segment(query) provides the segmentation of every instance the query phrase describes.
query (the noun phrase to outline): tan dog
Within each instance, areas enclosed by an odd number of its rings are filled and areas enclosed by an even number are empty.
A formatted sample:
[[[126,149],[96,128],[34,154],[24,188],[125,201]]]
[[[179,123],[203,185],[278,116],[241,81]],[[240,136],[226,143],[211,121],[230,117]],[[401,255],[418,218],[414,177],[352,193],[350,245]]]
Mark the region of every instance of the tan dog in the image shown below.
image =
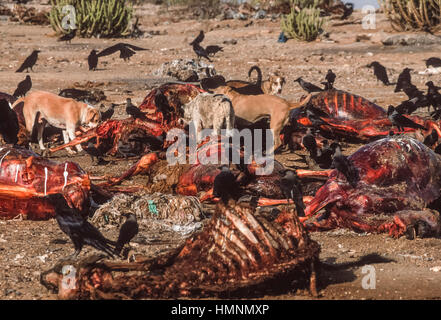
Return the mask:
[[[64,98],[52,93],[41,91],[34,91],[25,97],[17,100],[14,105],[24,101],[23,114],[27,130],[32,133],[36,128],[38,135],[38,141],[41,150],[45,150],[43,143],[43,132],[46,122],[55,127],[63,129],[63,134],[64,142],[67,143],[75,138],[75,130],[82,126],[92,128],[97,126],[101,119],[100,111],[96,109],[92,106],[85,103],[76,101],[70,98]],[[75,147],[79,152],[83,150],[80,144]],[[74,153],[71,149],[67,147],[68,153]]]
[[[258,74],[258,80],[254,83],[238,80],[231,80],[226,82],[226,85],[233,88],[241,94],[248,95],[268,94],[273,95],[279,94],[282,92],[283,86],[286,82],[285,78],[276,73],[270,74],[268,80],[262,81],[262,74],[260,68],[256,66],[254,66],[249,69],[248,76],[250,77],[253,70],[256,70]]]
[[[226,95],[232,102],[236,119],[240,118],[252,123],[253,123],[265,117],[270,117],[270,127],[273,131],[274,137],[274,151],[281,145],[280,133],[283,128],[289,121],[289,112],[293,109],[301,107],[305,105],[309,102],[311,95],[309,95],[299,103],[291,103],[277,96],[265,94],[257,95],[241,95],[229,86],[223,86],[213,90],[217,93]]]

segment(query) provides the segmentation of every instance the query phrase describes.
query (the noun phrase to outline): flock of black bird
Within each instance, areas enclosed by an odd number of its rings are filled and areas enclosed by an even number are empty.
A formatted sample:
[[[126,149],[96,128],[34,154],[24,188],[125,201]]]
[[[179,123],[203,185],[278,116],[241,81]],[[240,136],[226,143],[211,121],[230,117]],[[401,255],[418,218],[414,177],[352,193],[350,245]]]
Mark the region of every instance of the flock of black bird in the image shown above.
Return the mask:
[[[75,209],[71,208],[62,194],[54,194],[47,196],[56,209],[55,217],[62,231],[68,235],[72,241],[75,249],[74,258],[79,254],[84,245],[89,245],[106,253],[110,256],[119,255],[124,245],[130,242],[138,232],[138,224],[135,215],[128,215],[125,223],[121,226],[119,236],[116,242],[106,238]],[[309,154],[309,159],[323,169],[335,168],[342,173],[354,188],[357,184],[359,179],[358,172],[349,159],[343,155],[340,144],[323,139],[321,148],[318,147],[315,135],[319,130],[319,126],[328,124],[322,118],[328,116],[320,110],[310,104],[302,111],[312,123],[312,128],[308,128],[301,141]],[[427,129],[404,116],[422,107],[433,107],[434,111],[430,115],[436,119],[441,118],[441,96],[439,92],[441,88],[434,85],[432,81],[425,83],[428,89],[426,95],[411,83],[411,69],[406,68],[399,74],[394,92],[403,91],[409,98],[397,106],[389,106],[387,112],[389,119],[401,132],[405,128]],[[286,169],[282,173],[281,188],[286,199],[293,202],[299,215],[304,217],[304,209],[302,184],[295,170]],[[237,200],[238,190],[236,178],[227,165],[219,167],[221,171],[214,179],[213,194],[226,204],[231,199]],[[0,131],[6,143],[16,144],[19,127],[17,117],[7,101],[3,99],[0,103],[0,113],[5,116],[0,119]],[[119,43],[101,51],[92,50],[88,57],[89,70],[96,70],[99,57],[107,56],[119,51],[121,59],[127,60],[139,50],[148,50],[125,43]],[[306,92],[311,93],[334,89],[336,75],[332,70],[328,70],[322,88],[306,81],[300,77],[295,80]],[[213,55],[222,50],[220,46],[208,46],[204,48],[200,45],[204,39],[204,32],[200,31],[199,35],[190,43],[198,58],[202,57],[211,62],[209,55]],[[373,68],[375,77],[386,86],[395,85],[389,81],[386,68],[375,60],[366,67]],[[166,117],[172,110],[164,94],[158,90],[155,96],[155,102],[158,108]],[[32,87],[31,77],[27,75],[18,85],[12,96],[19,97],[24,96]],[[90,142],[84,149],[90,156],[92,161],[98,164],[104,164],[103,154]],[[17,72],[30,71],[37,61],[39,50],[34,50],[31,55],[27,57]],[[144,114],[127,97],[126,106],[126,113],[136,119],[144,119]],[[433,146],[438,140],[438,133],[434,130],[424,139],[424,145]],[[425,61],[427,66],[441,67],[441,59],[431,58]],[[114,103],[102,115],[103,120],[110,119],[114,112]],[[74,30],[58,39],[70,43],[76,34]],[[303,125],[297,123],[295,119],[291,118],[290,123],[297,128]],[[434,150],[441,155],[441,147]],[[122,144],[119,149],[125,151]],[[122,153],[126,157],[132,155]]]
[[[101,57],[107,56],[115,53],[120,52],[119,57],[125,61],[127,61],[138,51],[143,51],[148,49],[143,48],[133,45],[125,43],[118,43],[99,52],[93,48],[90,53],[87,59],[88,61],[89,70],[93,71],[97,70],[98,63],[98,59]],[[36,64],[40,50],[34,50],[24,61],[20,67],[15,72],[22,72],[24,71],[29,72],[29,68],[33,72],[33,66]],[[75,37],[76,33],[76,29],[70,31],[71,32],[64,35],[59,38],[58,41],[65,41],[71,43],[71,40]]]

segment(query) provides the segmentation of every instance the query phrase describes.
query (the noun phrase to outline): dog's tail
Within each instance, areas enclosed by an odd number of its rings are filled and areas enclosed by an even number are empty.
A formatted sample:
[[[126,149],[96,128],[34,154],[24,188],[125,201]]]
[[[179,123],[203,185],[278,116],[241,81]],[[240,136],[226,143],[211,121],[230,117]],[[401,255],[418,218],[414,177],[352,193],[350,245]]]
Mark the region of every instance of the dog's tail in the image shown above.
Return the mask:
[[[248,73],[248,77],[251,77],[251,73],[255,70],[257,73],[258,77],[256,82],[256,86],[260,87],[262,82],[262,73],[260,68],[256,65],[250,68]]]
[[[305,106],[307,104],[308,104],[312,96],[312,94],[309,94],[308,96],[301,101],[299,102],[289,102],[289,106],[290,106],[289,110],[290,110]]]
[[[24,102],[25,97],[22,97],[18,99],[12,104],[11,109],[15,109],[13,108],[18,105],[20,102]]]

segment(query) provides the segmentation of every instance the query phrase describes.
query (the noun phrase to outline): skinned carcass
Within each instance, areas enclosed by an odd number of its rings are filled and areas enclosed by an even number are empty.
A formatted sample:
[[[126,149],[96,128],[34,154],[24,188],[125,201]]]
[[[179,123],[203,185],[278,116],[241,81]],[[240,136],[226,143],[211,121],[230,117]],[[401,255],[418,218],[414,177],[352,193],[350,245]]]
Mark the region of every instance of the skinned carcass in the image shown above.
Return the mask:
[[[378,140],[362,147],[348,158],[358,171],[360,179],[355,188],[350,185],[343,174],[336,170],[332,171],[327,182],[317,192],[315,196],[305,209],[306,219],[305,223],[310,230],[325,230],[341,227],[363,232],[387,232],[395,238],[405,234],[408,229],[419,228],[421,237],[439,234],[441,226],[439,212],[428,209],[429,205],[435,202],[441,195],[441,157],[421,143],[414,139],[406,136],[395,136]],[[325,209],[325,213],[319,214],[320,209]]]
[[[339,90],[333,89],[318,93],[311,98],[310,104],[316,108],[320,109],[326,116],[320,117],[328,124],[319,126],[323,132],[327,132],[336,137],[340,137],[349,140],[368,142],[389,135],[390,132],[398,133],[397,129],[394,127],[389,119],[385,110],[379,106],[362,97]],[[440,123],[429,119],[423,119],[417,116],[408,116],[411,120],[425,127],[428,130],[421,132],[422,139],[434,129],[441,135]],[[311,122],[307,117],[303,117],[301,113],[297,113],[294,117],[299,123],[305,126],[312,126]],[[405,128],[404,132],[414,132],[417,130],[410,128]]]
[[[20,216],[26,219],[35,220],[48,219],[55,216],[54,208],[45,198],[46,194],[59,193],[64,189],[68,203],[86,215],[87,215],[90,204],[89,192],[91,187],[89,176],[74,162],[57,163],[41,157],[29,150],[21,148],[4,147],[0,149],[0,218],[7,219],[11,219]]]

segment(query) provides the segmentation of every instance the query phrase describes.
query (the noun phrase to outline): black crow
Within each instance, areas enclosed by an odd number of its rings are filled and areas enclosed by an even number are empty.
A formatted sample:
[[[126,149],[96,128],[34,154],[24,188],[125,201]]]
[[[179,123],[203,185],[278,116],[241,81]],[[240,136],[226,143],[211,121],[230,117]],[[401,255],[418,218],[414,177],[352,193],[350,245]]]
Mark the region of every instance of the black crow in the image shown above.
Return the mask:
[[[72,29],[70,33],[65,34],[58,39],[58,41],[65,41],[71,43],[71,41],[76,35],[76,31],[77,31],[75,28],[73,31]]]
[[[354,8],[354,4],[352,3],[345,3],[344,6],[344,10],[343,14],[340,19],[343,20],[347,19],[353,12]]]
[[[211,46],[207,46],[205,49],[208,55],[210,56],[210,55],[214,56],[217,52],[222,51],[223,51],[223,47],[222,47],[215,45],[209,45]]]
[[[315,129],[320,129],[318,128],[322,125],[329,125],[328,123],[321,118],[322,117],[322,113],[318,114],[314,110],[318,108],[312,108],[308,105],[306,108],[306,117],[310,120],[312,125]]]
[[[104,163],[104,159],[101,157],[103,156],[102,152],[99,151],[92,142],[89,142],[87,146],[87,147],[84,148],[85,152],[89,155],[93,164],[99,165],[103,163]]]
[[[359,180],[359,175],[358,171],[355,167],[350,159],[342,154],[340,145],[335,144],[334,149],[333,159],[331,167],[336,169],[344,175],[352,187],[355,188]]]
[[[131,99],[132,98],[127,98],[126,103],[126,113],[136,119],[137,118],[141,119],[145,118],[145,116],[143,112],[141,112],[139,108],[132,104]]]
[[[313,84],[305,81],[300,77],[295,80],[294,81],[294,82],[298,82],[301,87],[306,91],[309,93],[315,92],[319,92],[324,91],[324,90]]]
[[[35,65],[38,58],[38,53],[42,51],[38,50],[34,50],[25,60],[22,64],[16,71],[17,72],[23,72],[25,69],[27,73],[28,72],[30,68],[32,72],[33,70],[33,66]]]
[[[17,115],[15,111],[11,109],[9,102],[5,99],[0,99],[0,133],[7,144],[15,144],[19,141],[17,137],[19,130],[19,125]]]
[[[124,43],[119,43],[115,45],[114,45],[103,50],[97,54],[97,58],[110,55],[118,51],[120,51],[120,56],[124,61],[129,60],[131,56],[133,56],[136,52],[134,51],[145,50],[149,50],[147,49],[128,44]]]
[[[31,79],[29,75],[27,75],[25,79],[19,83],[16,89],[13,94],[14,97],[18,97],[25,96],[28,91],[32,88],[32,83]]]
[[[413,70],[409,68],[405,68],[400,74],[398,78],[396,86],[394,92],[398,92],[402,90],[406,85],[411,85],[411,78],[410,71],[412,71]]]
[[[194,51],[197,55],[198,59],[200,59],[202,57],[206,58],[208,61],[212,62],[208,56],[208,54],[206,50],[198,44],[193,44],[193,46],[192,46]]]
[[[88,245],[106,253],[112,258],[116,251],[108,244],[114,244],[114,242],[105,238],[96,227],[91,224],[84,218],[81,215],[76,209],[70,208],[62,194],[58,193],[56,194],[51,194],[46,197],[55,209],[55,218],[61,230],[70,238],[73,243],[75,250],[73,257],[77,257],[81,251],[84,245]]]
[[[441,88],[434,85],[433,81],[429,81],[425,83],[428,88],[428,90],[426,95],[428,102],[428,110],[430,113],[430,106],[432,106],[433,107],[435,111],[439,109],[439,107],[441,104],[441,94],[438,92]]]
[[[386,68],[378,62],[376,61],[373,62],[366,66],[370,68],[374,67],[373,68],[375,77],[385,85],[391,85],[391,83],[389,81],[387,73]]]
[[[397,127],[398,131],[403,131],[405,127],[406,128],[422,129],[427,130],[425,127],[418,124],[403,115],[401,115],[391,104],[388,108],[387,114],[389,119],[392,123],[394,125]]]
[[[119,255],[121,251],[125,244],[127,244],[137,235],[139,230],[139,226],[137,220],[136,215],[132,214],[128,214],[126,220],[122,226],[121,226],[118,238],[115,247],[115,252]]]
[[[439,91],[441,88],[441,87],[435,86],[433,82],[434,81],[429,81],[425,84],[428,88],[427,96],[428,95],[440,95]]]
[[[198,36],[191,42],[189,44],[193,46],[195,44],[200,44],[204,39],[204,31],[201,30]]]
[[[215,177],[213,187],[213,195],[221,199],[224,204],[227,204],[230,198],[236,199],[238,195],[238,190],[235,176],[234,176],[227,165],[223,165],[218,168],[222,171]]]
[[[404,101],[399,105],[395,108],[399,114],[411,114],[415,111],[417,110],[420,105],[419,100],[420,99],[419,97],[415,97],[415,98]]]
[[[439,136],[437,130],[433,129],[432,128],[432,133],[425,137],[423,143],[430,148],[431,147],[438,141]]]
[[[432,67],[430,66],[437,68],[441,67],[441,60],[440,58],[432,57],[430,59],[424,60],[427,68]]]
[[[336,76],[331,69],[329,69],[326,75],[325,79],[328,85],[325,89],[325,90],[329,90],[332,89],[336,78]]]
[[[137,143],[137,146],[141,147],[141,145],[148,145],[151,150],[158,150],[163,146],[164,140],[163,136],[156,136],[148,134],[142,134],[142,135],[134,133],[134,134],[129,135],[127,141],[133,145],[136,149],[136,145],[132,143]]]
[[[157,108],[163,115],[165,121],[170,121],[172,113],[174,110],[169,104],[168,100],[161,90],[158,89],[155,94],[155,105]]]
[[[89,55],[88,57],[88,61],[89,71],[91,70],[95,71],[97,67],[98,61],[97,51],[96,50],[92,50]]]
[[[306,135],[302,137],[302,143],[309,153],[311,158],[315,160],[317,155],[317,145],[316,140],[312,132],[311,128],[308,128],[307,131]]]
[[[288,201],[292,199],[296,207],[296,210],[299,217],[304,217],[305,215],[304,211],[305,207],[303,200],[303,196],[302,187],[301,183],[295,171],[287,169],[282,172],[284,174],[281,180],[281,188],[284,195]]]
[[[331,167],[332,163],[332,158],[334,151],[329,144],[328,140],[323,140],[323,144],[322,148],[317,151],[317,154],[316,161],[320,168],[324,169],[328,169]]]
[[[104,121],[111,119],[113,115],[115,110],[114,109],[116,105],[117,104],[112,103],[108,108],[107,110],[101,113],[101,120]]]

